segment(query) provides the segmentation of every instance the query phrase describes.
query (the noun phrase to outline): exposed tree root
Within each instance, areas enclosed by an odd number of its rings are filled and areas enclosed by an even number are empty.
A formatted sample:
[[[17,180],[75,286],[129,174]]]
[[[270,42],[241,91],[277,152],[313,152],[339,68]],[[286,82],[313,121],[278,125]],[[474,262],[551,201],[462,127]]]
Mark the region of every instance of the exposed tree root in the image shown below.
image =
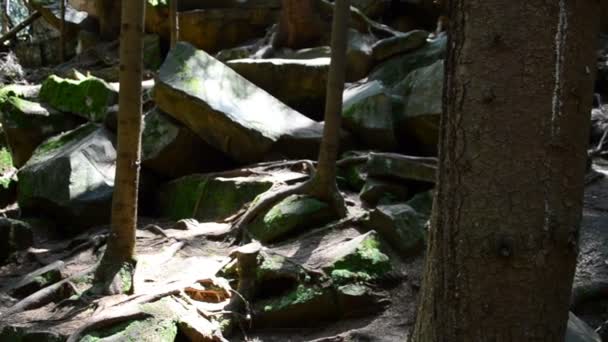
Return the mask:
[[[93,272],[96,268],[92,267],[83,271],[40,290],[23,299],[14,305],[1,315],[0,316],[10,316],[25,311],[41,307],[53,301],[58,293],[64,286],[68,286],[74,278],[81,277]]]
[[[69,336],[66,342],[77,342],[86,332],[110,326],[125,321],[146,318],[151,316],[151,315],[141,310],[138,305],[130,305],[121,309],[117,312],[112,312],[108,314],[96,316]]]

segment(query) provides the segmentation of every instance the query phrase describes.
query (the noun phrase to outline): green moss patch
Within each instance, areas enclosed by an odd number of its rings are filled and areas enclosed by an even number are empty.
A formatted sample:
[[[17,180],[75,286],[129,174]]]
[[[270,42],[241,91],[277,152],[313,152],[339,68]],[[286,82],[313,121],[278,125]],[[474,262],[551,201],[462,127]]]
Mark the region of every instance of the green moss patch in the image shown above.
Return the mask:
[[[348,252],[337,260],[325,270],[336,284],[342,284],[350,282],[369,281],[374,280],[391,270],[392,266],[389,257],[381,251],[381,244],[376,233],[372,231],[366,234],[361,237],[349,242],[352,246],[347,247]]]
[[[104,80],[90,76],[80,80],[63,79],[55,75],[51,75],[45,80],[40,91],[40,99],[60,111],[73,113],[94,122],[101,122],[105,119],[108,107],[117,103],[118,99],[118,93],[108,85]]]
[[[110,328],[98,331],[94,331],[84,336],[80,341],[83,342],[95,342],[107,338],[114,341],[135,342],[173,342],[177,335],[177,325],[175,321],[171,320],[152,318],[142,320],[136,320],[120,324]]]
[[[330,221],[335,217],[327,204],[312,197],[308,196],[292,195],[277,204],[262,217],[264,218],[259,219],[250,226],[249,232],[259,240],[263,242],[271,242],[306,228],[314,227],[316,225],[321,225]]]

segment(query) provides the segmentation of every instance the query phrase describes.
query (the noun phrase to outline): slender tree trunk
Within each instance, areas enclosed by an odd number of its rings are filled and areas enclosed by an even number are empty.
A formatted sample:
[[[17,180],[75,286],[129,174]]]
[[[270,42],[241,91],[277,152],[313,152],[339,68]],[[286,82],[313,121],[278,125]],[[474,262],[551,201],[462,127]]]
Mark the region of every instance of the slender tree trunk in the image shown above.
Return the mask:
[[[141,148],[142,110],[142,96],[143,44],[145,0],[122,1],[123,7],[122,27],[120,47],[120,90],[119,99],[117,164],[112,209],[111,235],[108,240],[107,248],[96,274],[96,279],[104,288],[104,292],[127,292],[131,285],[124,277],[126,267],[129,272],[128,265],[133,263],[136,236],[137,212],[137,201]]]
[[[323,35],[324,26],[317,9],[317,5],[315,0],[281,0],[282,9],[277,32],[273,44],[274,47],[286,47],[295,49],[300,48],[312,47],[318,44]]]
[[[331,60],[328,78],[324,120],[324,131],[320,149],[317,171],[313,179],[313,192],[315,196],[335,204],[336,197],[340,197],[336,183],[336,162],[339,150],[341,119],[345,73],[347,41],[347,33],[350,16],[350,0],[336,0],[332,31],[331,54]],[[341,215],[344,209],[340,208]]]
[[[560,0],[452,0],[450,7],[451,26],[440,140],[440,168],[424,277],[413,341],[423,342],[518,341],[563,341],[566,326],[571,288],[577,254],[578,232],[581,216],[584,171],[591,102],[598,1]]]
[[[179,28],[178,5],[178,0],[170,0],[170,17],[171,39],[170,43],[171,48],[174,48],[176,44],[179,39]]]
[[[113,40],[119,37],[121,28],[121,3],[126,1],[114,0],[95,0],[95,8],[98,16],[100,36],[105,40]]]
[[[65,57],[66,52],[65,39],[66,32],[65,31],[65,23],[66,1],[68,0],[60,0],[60,14],[61,18],[60,23],[60,61],[63,62],[65,61],[66,55]]]
[[[10,5],[9,0],[4,0],[2,6],[3,9],[2,14],[2,34],[6,34],[10,30],[9,21],[9,11]]]

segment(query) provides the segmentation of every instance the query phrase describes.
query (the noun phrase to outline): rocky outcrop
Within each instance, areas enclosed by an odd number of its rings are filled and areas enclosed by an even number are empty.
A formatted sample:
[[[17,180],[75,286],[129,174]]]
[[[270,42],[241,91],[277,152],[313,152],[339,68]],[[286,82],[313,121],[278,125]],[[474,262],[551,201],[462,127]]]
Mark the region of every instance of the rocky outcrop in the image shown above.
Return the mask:
[[[170,53],[159,72],[154,93],[155,100],[160,109],[174,117],[192,130],[208,143],[239,162],[252,162],[262,160],[272,148],[289,157],[315,156],[322,134],[322,125],[300,114],[241,76],[233,70],[204,52],[187,43],[180,43]]]

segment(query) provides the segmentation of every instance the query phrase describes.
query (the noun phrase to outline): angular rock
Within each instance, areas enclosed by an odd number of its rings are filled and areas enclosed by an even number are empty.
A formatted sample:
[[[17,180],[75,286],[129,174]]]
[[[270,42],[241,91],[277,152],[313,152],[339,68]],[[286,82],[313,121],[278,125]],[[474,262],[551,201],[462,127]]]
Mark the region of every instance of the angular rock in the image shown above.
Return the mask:
[[[423,30],[414,30],[404,34],[383,39],[375,43],[372,47],[373,51],[372,55],[376,62],[381,62],[394,56],[410,52],[419,48],[426,44],[429,33]]]
[[[314,150],[322,136],[322,125],[305,117],[279,101],[203,51],[195,49],[192,45],[181,42],[170,53],[159,72],[154,93],[154,97],[158,106],[191,129],[210,144],[240,162],[253,162],[263,159],[273,146],[289,156],[307,154],[317,154]]]
[[[89,76],[81,80],[64,79],[52,74],[44,82],[40,91],[40,100],[48,104],[59,111],[71,113],[81,116],[86,119],[93,122],[103,122],[109,107],[116,104],[118,100],[118,92],[103,80],[98,78]]]
[[[443,59],[446,53],[447,37],[444,36],[433,41],[427,43],[421,47],[411,52],[391,58],[382,63],[372,70],[369,76],[369,80],[379,80],[386,86],[390,88],[401,81],[412,71],[419,68],[433,64],[439,59]]]
[[[370,213],[369,220],[365,221],[365,226],[378,232],[393,248],[399,255],[405,258],[415,256],[422,252],[425,244],[425,232],[424,225],[428,217],[415,211],[412,207],[406,204],[394,204],[392,205],[380,205]]]
[[[280,239],[305,229],[323,225],[335,218],[330,208],[327,204],[309,196],[304,196],[292,195],[277,204],[268,211],[264,216],[260,216],[256,221],[249,226],[248,231],[259,241],[265,243],[276,241]]]
[[[17,251],[27,249],[33,245],[33,234],[31,226],[25,222],[6,218],[0,218],[0,263],[4,262],[11,254]]]
[[[145,116],[144,121],[144,129],[142,135],[142,165],[160,176],[173,179],[195,173],[224,170],[232,166],[233,162],[205,142],[190,130],[177,122],[172,118],[157,110],[155,110]]]
[[[260,194],[268,190],[273,184],[274,179],[263,176],[239,177],[216,177],[204,175],[191,175],[170,182],[161,187],[158,196],[161,215],[176,220],[194,218],[202,222],[218,222],[236,213],[245,204],[251,201]]]
[[[414,210],[428,219],[431,216],[433,203],[433,191],[425,191],[414,195],[411,199],[407,201],[407,204],[413,208]]]
[[[24,165],[31,156],[36,147],[46,139],[52,136],[74,128],[83,122],[76,117],[56,111],[47,105],[30,101],[14,96],[8,96],[4,101],[0,101],[0,120],[5,133],[7,143],[10,149],[13,161],[16,167],[20,167]]]
[[[565,338],[565,342],[600,342],[602,341],[600,337],[593,329],[571,312],[569,312],[569,316]]]
[[[394,150],[398,145],[394,129],[394,112],[396,108],[403,108],[399,98],[393,95],[378,81],[373,81],[347,89],[344,93],[343,108],[342,115],[345,126],[363,146],[374,149],[387,150]]]
[[[326,88],[330,58],[316,58],[314,59],[242,59],[229,61],[227,65],[244,77],[286,104],[313,119],[322,120],[324,111]]]
[[[442,59],[430,65],[414,70],[401,82],[395,87],[394,91],[405,98],[403,110],[396,118],[397,135],[403,138],[401,142],[418,146],[419,150],[425,151],[429,151],[434,154],[438,141],[440,115],[442,111],[442,101],[444,70],[444,65]]]
[[[417,181],[431,183],[435,183],[435,176],[437,168],[437,162],[436,158],[432,158],[414,157],[397,154],[381,153],[371,153],[367,165],[367,171],[370,176],[379,177],[404,181]]]
[[[372,207],[378,205],[379,203],[384,204],[389,204],[405,200],[408,195],[408,187],[399,182],[390,181],[368,177],[365,184],[358,195],[364,203]]]
[[[384,275],[392,269],[392,265],[389,257],[384,252],[378,234],[374,231],[370,231],[338,246],[335,246],[324,255],[324,263],[321,268],[330,276],[335,284],[344,284],[354,282],[375,280]]]
[[[36,149],[32,157],[19,172],[18,203],[25,214],[46,214],[57,219],[68,229],[105,223],[109,221],[115,171],[116,153],[113,140],[114,136],[105,129],[94,124],[88,124],[47,140]]]

